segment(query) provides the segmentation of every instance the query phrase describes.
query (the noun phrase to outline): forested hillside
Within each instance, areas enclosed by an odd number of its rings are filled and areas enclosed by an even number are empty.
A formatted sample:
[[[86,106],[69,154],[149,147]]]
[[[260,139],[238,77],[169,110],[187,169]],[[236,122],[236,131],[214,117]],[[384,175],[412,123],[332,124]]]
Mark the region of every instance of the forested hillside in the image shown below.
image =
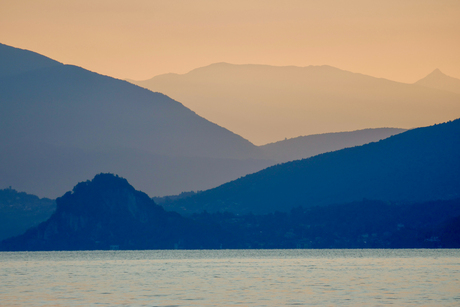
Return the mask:
[[[205,210],[209,212],[258,213],[268,213],[276,211],[286,212],[298,206],[307,207],[363,200],[363,198],[386,201],[427,201],[441,199],[451,199],[460,197],[460,120],[454,121],[428,127],[413,129],[378,142],[318,155],[310,158],[277,165],[190,197],[172,202],[166,208],[187,214]]]

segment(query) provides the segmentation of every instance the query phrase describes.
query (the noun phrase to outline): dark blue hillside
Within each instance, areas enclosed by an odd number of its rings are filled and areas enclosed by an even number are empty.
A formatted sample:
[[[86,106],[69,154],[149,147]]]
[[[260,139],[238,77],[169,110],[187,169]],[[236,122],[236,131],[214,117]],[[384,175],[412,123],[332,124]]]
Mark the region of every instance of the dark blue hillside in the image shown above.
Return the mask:
[[[460,196],[460,119],[447,123],[411,130],[374,143],[323,154],[307,159],[295,161],[274,166],[188,198],[167,204],[166,208],[185,213],[200,212],[205,209],[209,212],[226,211],[237,213],[265,213],[277,211],[286,211],[299,206],[308,207],[368,199],[399,201],[424,201],[440,199],[452,199]]]

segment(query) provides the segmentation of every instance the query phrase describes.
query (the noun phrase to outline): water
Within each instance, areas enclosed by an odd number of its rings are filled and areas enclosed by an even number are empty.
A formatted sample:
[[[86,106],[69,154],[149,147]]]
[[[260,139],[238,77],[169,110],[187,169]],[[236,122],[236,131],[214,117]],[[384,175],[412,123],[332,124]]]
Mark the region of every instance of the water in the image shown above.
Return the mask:
[[[230,306],[383,306],[387,305],[402,306],[460,306],[460,250],[224,250],[206,251],[93,251],[71,252],[28,252],[0,253],[0,306]]]

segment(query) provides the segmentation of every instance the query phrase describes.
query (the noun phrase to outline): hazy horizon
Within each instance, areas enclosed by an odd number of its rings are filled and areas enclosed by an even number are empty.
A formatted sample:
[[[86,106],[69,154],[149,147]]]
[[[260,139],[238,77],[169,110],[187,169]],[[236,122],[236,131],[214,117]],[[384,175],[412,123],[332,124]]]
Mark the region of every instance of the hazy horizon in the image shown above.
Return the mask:
[[[429,79],[425,86],[398,82],[343,70],[328,65],[299,67],[295,66],[239,65],[224,63],[217,63],[208,66],[197,68],[186,74],[163,74],[147,80],[131,82],[155,92],[161,92],[178,101],[201,116],[243,137],[256,145],[263,145],[288,138],[334,132],[386,127],[410,129],[447,121],[460,117],[460,96],[455,90],[460,89],[460,80],[446,76],[440,72],[433,77],[440,83],[435,89],[431,88]],[[457,81],[452,84],[454,91],[438,90],[447,81]]]
[[[27,0],[18,2],[0,2],[0,34],[4,44],[37,52],[64,63],[73,64],[103,74],[122,79],[143,80],[165,73],[185,73],[195,68],[221,62],[240,64],[260,64],[278,66],[291,66],[328,65],[349,71],[406,83],[416,82],[437,68],[449,76],[460,78],[460,59],[456,52],[460,47],[458,36],[460,32],[460,2],[451,0],[439,1],[388,1],[384,2],[357,0],[344,2],[326,1],[315,3],[294,0],[281,2],[267,1],[239,1],[225,2],[204,0],[194,1],[93,1],[65,2],[54,0]]]
[[[135,83],[136,82],[149,81],[147,80],[153,79],[160,76],[171,75],[179,75],[181,76],[186,75],[197,70],[216,65],[220,65],[247,66],[272,67],[279,68],[298,68],[325,67],[329,67],[349,72],[356,74],[377,78],[376,76],[366,74],[356,71],[351,71],[330,65],[326,64],[318,65],[307,65],[303,66],[293,65],[273,65],[269,64],[249,63],[231,63],[222,61],[220,62],[211,63],[198,67],[196,67],[182,73],[170,72],[158,74],[145,79],[137,79],[125,78],[124,80]],[[425,78],[431,74],[438,71],[447,76],[456,79],[460,79],[446,74],[439,68],[434,68],[418,79],[412,82],[406,82],[398,81],[386,78],[380,78],[378,79],[383,79],[400,83],[411,84],[415,84],[419,81]]]

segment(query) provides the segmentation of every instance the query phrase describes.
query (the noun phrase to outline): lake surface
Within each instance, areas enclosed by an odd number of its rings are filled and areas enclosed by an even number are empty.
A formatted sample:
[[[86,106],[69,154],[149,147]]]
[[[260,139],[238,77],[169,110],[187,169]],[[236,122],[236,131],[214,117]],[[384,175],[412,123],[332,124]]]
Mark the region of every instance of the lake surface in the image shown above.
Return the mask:
[[[89,251],[67,252],[0,252],[0,306],[233,306],[460,306],[460,250],[222,250],[176,251]]]

